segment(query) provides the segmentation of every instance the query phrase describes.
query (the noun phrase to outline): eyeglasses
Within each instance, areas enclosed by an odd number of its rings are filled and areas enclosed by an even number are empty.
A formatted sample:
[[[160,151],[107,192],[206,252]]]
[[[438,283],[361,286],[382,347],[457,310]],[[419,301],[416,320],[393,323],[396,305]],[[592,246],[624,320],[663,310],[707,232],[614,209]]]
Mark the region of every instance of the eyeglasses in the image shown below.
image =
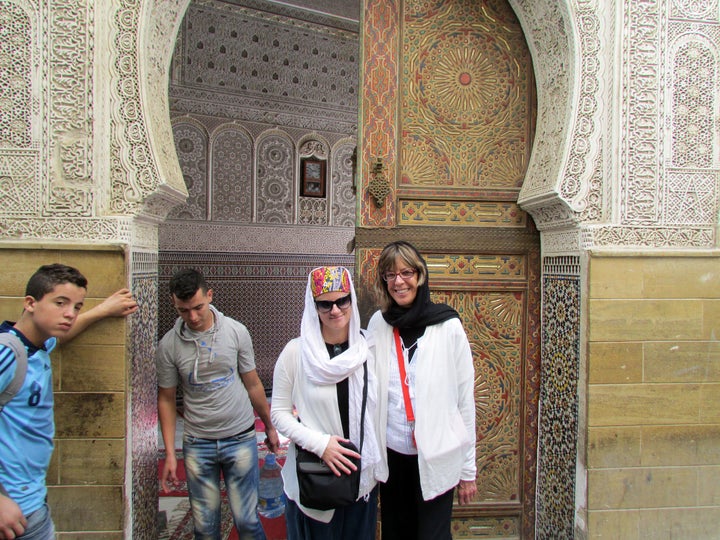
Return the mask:
[[[417,270],[413,269],[405,269],[397,273],[393,272],[386,272],[382,275],[384,281],[389,282],[393,282],[398,276],[404,281],[412,278],[416,274]]]
[[[318,312],[323,313],[329,313],[336,305],[341,311],[346,309],[352,304],[352,299],[350,294],[337,299],[333,301],[325,300],[319,300],[315,301],[316,308]]]

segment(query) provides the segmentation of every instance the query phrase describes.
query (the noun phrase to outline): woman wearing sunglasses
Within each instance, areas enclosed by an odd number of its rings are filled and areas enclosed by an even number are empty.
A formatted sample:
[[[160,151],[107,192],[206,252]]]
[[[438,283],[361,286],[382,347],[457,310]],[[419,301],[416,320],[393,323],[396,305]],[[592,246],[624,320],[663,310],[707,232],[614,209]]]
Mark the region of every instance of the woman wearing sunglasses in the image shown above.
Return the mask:
[[[311,271],[308,277],[300,336],[290,341],[281,353],[275,366],[271,407],[271,416],[277,430],[291,440],[288,456],[282,472],[287,503],[286,512],[288,540],[333,539],[347,539],[370,540],[375,538],[377,511],[376,476],[386,479],[387,468],[381,460],[374,423],[377,395],[374,368],[368,360],[368,346],[360,328],[360,320],[355,293],[349,271],[343,267],[320,267]],[[355,503],[323,510],[302,505],[296,469],[296,447],[301,447],[321,458],[336,475],[348,474],[357,468],[350,458],[359,458],[360,454],[342,445],[350,440],[362,452],[360,486]]]
[[[455,487],[460,504],[467,504],[476,496],[474,369],[470,346],[457,312],[445,304],[431,302],[426,263],[415,247],[403,240],[386,245],[378,260],[375,287],[382,308],[371,317],[368,328],[379,387],[379,435],[381,448],[387,448],[388,479],[380,488],[382,538],[396,540],[451,540],[451,516]]]

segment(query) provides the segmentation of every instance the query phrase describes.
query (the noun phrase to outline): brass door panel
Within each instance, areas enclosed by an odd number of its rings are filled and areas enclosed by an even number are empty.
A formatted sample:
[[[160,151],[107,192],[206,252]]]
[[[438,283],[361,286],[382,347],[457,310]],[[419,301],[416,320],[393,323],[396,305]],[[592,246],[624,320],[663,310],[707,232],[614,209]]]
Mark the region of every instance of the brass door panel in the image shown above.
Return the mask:
[[[535,486],[539,384],[540,240],[531,218],[516,204],[531,152],[536,110],[532,62],[521,28],[507,0],[404,0],[364,0],[361,36],[361,87],[357,194],[359,205],[356,232],[356,281],[363,316],[366,321],[376,306],[370,291],[376,259],[385,243],[402,238],[415,244],[427,259],[433,297],[458,309],[472,346],[476,373],[478,497],[474,505],[454,508],[453,531],[454,538],[534,538]]]
[[[432,300],[452,305],[459,313],[471,345],[475,370],[476,435],[478,497],[471,506],[455,507],[453,523],[455,538],[524,538],[532,536],[534,518],[535,458],[537,443],[537,404],[539,384],[539,287],[539,251],[535,248],[505,253],[463,253],[439,251],[436,245],[424,244],[429,238],[438,239],[439,232],[418,238],[416,231],[392,230],[375,236],[376,240],[382,237],[384,242],[399,238],[407,239],[419,247],[428,263]],[[373,306],[368,290],[380,248],[359,248],[358,288],[363,306]],[[364,230],[360,240],[364,243],[374,234]],[[525,243],[516,241],[506,245],[515,250]],[[447,238],[449,248],[462,241]]]

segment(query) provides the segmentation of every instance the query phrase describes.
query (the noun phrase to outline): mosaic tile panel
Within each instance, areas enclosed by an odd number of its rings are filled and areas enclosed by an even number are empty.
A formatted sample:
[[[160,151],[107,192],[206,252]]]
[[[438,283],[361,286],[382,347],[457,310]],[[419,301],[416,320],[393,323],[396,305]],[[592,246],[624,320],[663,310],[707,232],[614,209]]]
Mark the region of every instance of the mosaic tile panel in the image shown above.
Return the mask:
[[[196,0],[190,4],[181,29],[183,62],[177,74],[179,85],[189,87],[202,86],[216,90],[221,103],[231,95],[242,98],[264,96],[262,108],[297,112],[303,106],[305,115],[312,106],[317,117],[333,118],[332,110],[342,111],[344,117],[355,112],[357,91],[357,29],[349,30],[340,27],[353,25],[348,19],[324,17],[319,9],[298,10],[290,17],[283,13],[290,6],[273,2],[244,6],[242,2],[226,2],[214,0]],[[271,99],[274,106],[267,106]]]
[[[331,164],[332,173],[331,182],[332,197],[331,224],[337,226],[355,227],[355,192],[356,188],[355,181],[355,155],[357,142],[353,139],[339,144],[333,149],[334,153]]]
[[[171,219],[196,220],[205,219],[207,215],[206,205],[207,201],[207,135],[202,128],[189,122],[177,122],[173,128],[173,132],[177,154],[185,183],[188,191],[188,197],[186,202],[174,208],[167,216]]]
[[[574,538],[575,504],[575,484],[578,453],[578,392],[580,349],[580,292],[579,261],[577,257],[546,258],[543,280],[543,325],[542,334],[543,359],[540,393],[540,432],[538,462],[537,510],[538,516],[537,538],[551,540],[570,539]]]
[[[152,540],[157,538],[158,484],[157,459],[158,444],[157,429],[157,382],[154,360],[156,341],[158,294],[157,281],[157,253],[134,253],[133,258],[132,292],[140,308],[130,319],[130,337],[129,349],[131,356],[129,397],[130,401],[130,415],[132,475],[131,481],[132,491],[128,496],[132,507],[132,538],[140,540]]]
[[[292,170],[295,157],[291,142],[286,136],[277,134],[270,134],[265,136],[258,142],[256,176],[257,191],[256,204],[257,221],[261,223],[276,223],[280,224],[293,223],[294,217],[295,199],[294,195]]]
[[[229,127],[220,131],[212,142],[212,197],[212,208],[211,219],[217,221],[251,222],[253,205],[252,171],[253,153],[252,140],[244,130],[233,127]]]
[[[158,335],[163,336],[171,327],[177,317],[169,301],[168,283],[173,273],[185,267],[198,268],[205,276],[209,285],[214,291],[213,303],[221,312],[242,322],[248,329],[253,340],[257,370],[268,393],[272,387],[272,376],[277,357],[289,340],[299,335],[307,275],[312,268],[325,264],[342,265],[354,271],[354,257],[350,255],[286,255],[234,253],[160,252],[159,257],[159,298]]]

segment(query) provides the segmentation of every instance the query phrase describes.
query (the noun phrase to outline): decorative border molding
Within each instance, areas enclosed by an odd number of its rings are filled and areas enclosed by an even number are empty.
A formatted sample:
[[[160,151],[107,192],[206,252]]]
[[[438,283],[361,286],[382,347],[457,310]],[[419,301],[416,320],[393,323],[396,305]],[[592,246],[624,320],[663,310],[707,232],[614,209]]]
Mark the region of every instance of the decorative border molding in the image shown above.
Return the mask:
[[[217,92],[210,92],[194,88],[172,86],[170,94],[171,101],[170,106],[174,114],[197,114],[200,110],[204,115],[252,122],[311,130],[339,133],[355,132],[357,128],[357,108],[345,110],[339,109],[323,109],[296,102],[268,97],[258,97]]]
[[[584,237],[584,233],[578,229],[571,229],[573,230],[546,231],[541,236],[542,253],[544,257],[576,254],[580,252],[585,244]]]
[[[352,227],[327,227],[306,225],[302,227],[302,235],[297,227],[287,226],[267,226],[245,225],[241,228],[218,223],[175,221],[167,221],[160,230],[159,241],[165,251],[195,251],[202,246],[203,250],[211,253],[224,252],[258,252],[258,246],[262,246],[268,253],[293,253],[319,254],[337,252],[336,246],[349,246],[353,241],[356,230]]]
[[[451,200],[453,199],[435,200],[402,197],[397,201],[399,215],[398,220],[400,225],[414,226],[489,227],[515,228],[523,229],[527,227],[528,217],[527,213],[521,210],[516,203],[510,202]]]
[[[41,241],[100,243],[129,243],[131,239],[131,231],[133,227],[133,218],[104,218],[70,219],[63,217],[34,218],[0,217],[0,228],[3,232],[3,240],[22,241],[34,240]]]
[[[588,240],[583,247],[587,249],[595,247],[654,248],[689,248],[706,249],[715,245],[716,241],[716,232],[714,227],[682,227],[678,228],[670,227],[662,227],[598,226],[589,226],[586,231]]]
[[[327,13],[323,13],[317,10],[303,9],[302,7],[273,1],[261,0],[224,0],[227,4],[223,9],[235,12],[244,8],[251,9],[254,16],[259,12],[266,12],[266,16],[270,19],[282,18],[293,19],[295,25],[302,26],[308,24],[325,26],[334,29],[358,33],[359,23],[357,18],[344,17]],[[217,9],[218,3],[214,0],[193,0],[196,4]]]

